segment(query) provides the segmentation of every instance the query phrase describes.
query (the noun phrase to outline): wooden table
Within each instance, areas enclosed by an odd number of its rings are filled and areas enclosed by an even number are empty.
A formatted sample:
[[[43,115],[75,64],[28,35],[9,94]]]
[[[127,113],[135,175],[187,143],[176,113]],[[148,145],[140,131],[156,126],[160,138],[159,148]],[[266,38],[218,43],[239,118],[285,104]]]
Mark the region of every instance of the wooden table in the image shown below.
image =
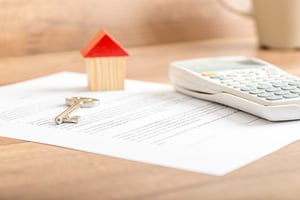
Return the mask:
[[[0,199],[90,199],[152,199],[261,199],[300,199],[300,143],[296,142],[276,152],[227,175],[219,177],[124,160],[100,155],[35,143],[5,138],[0,138]],[[300,76],[300,51],[286,51],[278,50],[270,51],[257,49],[255,38],[242,38],[230,39],[222,39],[197,42],[177,43],[131,48],[127,50],[132,54],[128,61],[128,69],[127,78],[168,83],[167,71],[169,62],[175,60],[209,56],[234,55],[244,55],[257,57],[271,62],[296,75]],[[12,83],[62,71],[69,71],[84,72],[84,62],[78,52],[65,52],[61,53],[38,55],[33,56],[4,58],[0,59],[0,85]]]

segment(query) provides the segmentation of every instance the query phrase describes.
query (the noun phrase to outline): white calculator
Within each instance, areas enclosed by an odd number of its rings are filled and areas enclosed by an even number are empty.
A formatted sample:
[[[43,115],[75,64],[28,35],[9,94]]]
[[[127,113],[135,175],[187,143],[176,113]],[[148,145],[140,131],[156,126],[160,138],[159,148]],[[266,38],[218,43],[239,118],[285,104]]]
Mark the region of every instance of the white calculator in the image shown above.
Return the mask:
[[[177,61],[170,64],[169,73],[169,77],[176,90],[187,95],[223,104],[252,114],[271,121],[278,121],[295,120],[300,119],[300,78],[290,74],[269,63],[256,58],[239,56],[233,57],[222,57],[204,58],[189,60]]]

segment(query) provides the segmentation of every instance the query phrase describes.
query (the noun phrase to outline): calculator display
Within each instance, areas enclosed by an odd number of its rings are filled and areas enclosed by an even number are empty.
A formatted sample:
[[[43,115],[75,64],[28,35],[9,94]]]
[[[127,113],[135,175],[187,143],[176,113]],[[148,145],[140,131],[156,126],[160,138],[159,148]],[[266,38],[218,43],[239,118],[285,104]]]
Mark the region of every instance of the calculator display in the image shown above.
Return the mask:
[[[216,61],[209,60],[200,62],[196,64],[195,63],[191,64],[186,64],[184,67],[197,73],[212,71],[216,72],[219,71],[234,70],[238,70],[248,68],[246,69],[253,68],[258,68],[264,66],[265,66],[265,64],[260,62],[257,62],[253,60],[247,59],[242,59],[244,60],[231,61],[233,60],[229,61],[223,60],[225,61],[215,60]]]

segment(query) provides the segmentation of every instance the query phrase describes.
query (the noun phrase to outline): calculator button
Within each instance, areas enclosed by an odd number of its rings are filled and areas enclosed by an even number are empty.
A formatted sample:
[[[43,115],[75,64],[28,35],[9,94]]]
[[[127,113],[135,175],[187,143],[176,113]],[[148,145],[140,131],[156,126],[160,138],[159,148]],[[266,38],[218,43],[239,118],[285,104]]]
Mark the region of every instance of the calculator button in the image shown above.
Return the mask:
[[[276,82],[271,84],[273,85],[271,86],[276,87],[283,87],[287,85],[287,84],[279,82]]]
[[[252,90],[248,92],[251,94],[260,94],[265,92],[262,90]]]
[[[278,74],[270,74],[269,76],[273,78],[279,78],[281,76]]]
[[[238,75],[236,74],[227,74],[226,77],[234,78],[232,77],[238,77]]]
[[[274,95],[271,93],[262,93],[260,94],[259,94],[256,96],[264,98],[269,97]]]
[[[300,89],[293,89],[295,90],[290,90],[291,93],[295,93],[299,94],[300,93]]]
[[[233,88],[238,89],[240,89],[240,85],[233,85]]]
[[[266,99],[272,101],[276,100],[280,100],[284,98],[280,96],[269,96],[271,97],[267,97]]]
[[[223,75],[213,75],[209,77],[212,79],[220,79],[224,77]]]
[[[292,94],[283,95],[284,98],[294,98],[299,97],[299,95],[294,93]]]
[[[243,87],[241,88],[240,89],[240,90],[246,92],[255,90],[255,88],[251,87]]]
[[[280,87],[282,90],[292,90],[297,88],[293,86],[287,86],[289,85]]]
[[[236,83],[231,83],[230,86],[232,87],[239,88],[244,87]]]
[[[265,90],[268,92],[275,92],[280,91],[280,88],[276,87],[272,87]],[[299,89],[299,91],[300,91],[300,90]]]
[[[244,80],[246,81],[239,81],[240,84],[247,85],[252,83],[254,82],[250,81]]]
[[[271,85],[263,84],[259,84],[257,87],[257,89],[268,89],[272,87]]]
[[[227,84],[230,83],[228,84],[235,82],[231,79],[226,79],[228,80],[221,80],[221,83],[223,84]]]
[[[217,73],[213,72],[202,72],[201,75],[204,76],[208,76],[208,77],[217,75]]]
[[[274,93],[276,95],[286,95],[290,93],[287,91],[279,91]]]
[[[251,84],[247,84],[244,86],[250,88],[255,89],[256,88],[256,84],[254,83],[249,83]]]
[[[270,68],[264,68],[263,70],[267,71],[266,72],[266,73],[271,74],[277,74],[277,73],[276,69]]]
[[[288,82],[288,85],[293,86],[299,86],[300,84],[300,83],[296,81],[294,82]]]
[[[227,86],[231,86],[235,85],[233,82],[231,83],[226,83]]]

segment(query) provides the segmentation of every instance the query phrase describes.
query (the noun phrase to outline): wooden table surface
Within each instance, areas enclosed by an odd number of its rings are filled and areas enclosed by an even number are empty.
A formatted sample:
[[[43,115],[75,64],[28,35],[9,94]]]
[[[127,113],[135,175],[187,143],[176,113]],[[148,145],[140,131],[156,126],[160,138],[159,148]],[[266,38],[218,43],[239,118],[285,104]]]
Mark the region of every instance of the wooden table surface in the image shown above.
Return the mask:
[[[0,137],[0,199],[87,199],[141,199],[145,200],[168,199],[274,199],[300,199],[300,142],[295,142],[276,152],[250,164],[227,175],[219,177],[136,162],[100,155],[35,143]],[[289,51],[277,50],[270,51],[258,49],[254,38],[232,38],[213,40],[139,47],[127,49],[132,54],[128,61],[127,78],[168,83],[167,69],[170,62],[176,60],[210,56],[233,55],[244,55],[257,57],[273,63],[293,74],[300,76],[300,51],[287,50]],[[37,55],[33,56],[4,58],[0,59],[0,85],[18,82],[61,71],[69,71],[84,72],[84,62],[78,52],[65,52],[61,53]]]

